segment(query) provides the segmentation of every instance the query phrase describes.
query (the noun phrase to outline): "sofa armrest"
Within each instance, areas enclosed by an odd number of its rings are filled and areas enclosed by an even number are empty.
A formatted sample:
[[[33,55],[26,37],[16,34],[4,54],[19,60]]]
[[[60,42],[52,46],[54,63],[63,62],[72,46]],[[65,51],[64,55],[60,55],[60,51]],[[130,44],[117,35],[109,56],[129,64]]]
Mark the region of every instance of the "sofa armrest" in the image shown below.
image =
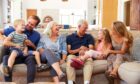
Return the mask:
[[[118,70],[119,77],[128,84],[140,84],[140,63],[136,62],[129,62],[121,64]]]
[[[94,60],[93,63],[93,74],[104,73],[107,69],[107,60]]]
[[[93,63],[93,68],[94,66],[93,70],[93,74],[104,73],[107,68],[107,61],[105,60],[95,60]],[[27,68],[25,64],[17,64],[15,65],[14,66],[13,71],[16,72],[25,73],[23,74],[27,73]],[[63,72],[66,72],[66,63],[65,63],[60,66]],[[76,72],[77,76],[78,74],[82,74],[83,72],[83,71],[81,68],[80,70],[76,70],[77,74]],[[45,75],[46,75],[46,74],[45,73]]]

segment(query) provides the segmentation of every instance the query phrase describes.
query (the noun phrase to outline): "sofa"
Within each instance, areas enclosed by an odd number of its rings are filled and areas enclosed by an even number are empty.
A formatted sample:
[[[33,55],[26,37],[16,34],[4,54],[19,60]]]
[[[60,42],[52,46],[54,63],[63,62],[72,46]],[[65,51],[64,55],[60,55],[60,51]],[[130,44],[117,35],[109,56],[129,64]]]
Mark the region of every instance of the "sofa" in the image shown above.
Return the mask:
[[[140,51],[139,53],[140,47],[140,31],[131,31],[134,37],[134,44],[132,50],[132,57],[133,61],[132,62],[128,62],[121,64],[121,65],[118,70],[118,74],[120,78],[121,79],[116,79],[114,83],[117,84],[140,84]],[[107,61],[105,60],[97,60],[93,61],[93,74],[91,80],[91,84],[107,84],[109,83],[104,73],[106,71],[107,67]],[[14,66],[13,73],[13,82],[15,82],[17,84],[26,84],[27,80],[26,81],[27,72],[26,74],[27,69],[25,64],[17,64]],[[48,82],[52,81],[49,70],[48,71],[39,73],[37,71],[36,74],[35,82]],[[77,74],[76,80],[76,84],[83,84],[83,77],[82,70],[76,70]],[[61,31],[60,29],[60,34],[66,35],[70,34],[76,30],[74,29],[62,29]],[[91,33],[94,37],[95,39],[97,36],[97,30],[89,30],[88,33]],[[1,60],[4,50],[2,45],[0,45],[0,60]],[[66,63],[65,63],[61,65],[62,70],[65,72],[66,70]],[[3,76],[1,73],[0,75],[0,81],[5,81],[3,80]],[[63,78],[61,81],[67,82],[67,78]],[[37,31],[41,32],[44,30],[40,29],[37,29]]]

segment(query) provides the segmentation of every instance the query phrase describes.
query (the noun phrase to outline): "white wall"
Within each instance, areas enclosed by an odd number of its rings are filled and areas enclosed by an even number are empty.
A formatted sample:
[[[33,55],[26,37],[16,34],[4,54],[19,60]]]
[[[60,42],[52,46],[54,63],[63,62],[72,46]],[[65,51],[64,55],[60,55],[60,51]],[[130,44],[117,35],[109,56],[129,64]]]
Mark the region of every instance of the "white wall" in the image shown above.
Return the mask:
[[[22,14],[21,9],[21,0],[12,0],[11,3],[11,22],[12,22],[16,19],[20,19],[21,17],[21,12]]]
[[[98,21],[96,19],[97,14],[96,16],[97,9],[98,11],[97,4],[97,0],[88,0],[87,13],[87,18],[89,22],[89,23],[93,25],[93,20],[94,20]],[[93,7],[97,6],[96,7],[96,8]],[[97,23],[98,22],[96,22],[96,23]]]
[[[42,2],[39,0],[23,0],[23,7],[28,8],[45,9],[43,8],[54,9],[86,9],[87,4],[86,6],[87,0],[68,0],[68,2],[63,2],[60,0],[47,0],[43,2]]]
[[[2,11],[2,0],[0,0],[0,28],[4,27],[3,26],[2,22],[3,24],[2,20],[3,22],[2,16],[3,18],[2,14],[3,16]]]
[[[42,10],[45,10],[45,8],[47,12],[47,8],[49,10],[54,9],[52,10],[67,9],[76,9],[87,10],[87,1],[89,0],[68,0],[68,2],[62,2],[62,0],[49,0],[42,2],[39,0],[23,0],[23,11],[22,9],[23,14],[23,18],[26,19],[27,19],[26,12],[27,9],[37,9],[37,15],[42,19],[43,19],[42,16],[43,15],[45,14],[42,14]],[[59,19],[55,19],[57,20],[55,21],[59,21]],[[57,15],[58,17],[59,18],[59,15]]]
[[[56,22],[59,22],[59,10],[57,9],[43,9],[41,10],[41,14],[40,19],[41,17],[43,21],[43,18],[47,15],[51,16]]]
[[[8,22],[8,17],[7,19],[8,13],[8,1],[6,0],[1,0],[2,2],[2,6],[1,4],[2,10],[2,14],[1,12],[2,16],[2,27],[8,26],[9,25]]]
[[[124,21],[124,0],[118,0],[118,20],[123,21]]]

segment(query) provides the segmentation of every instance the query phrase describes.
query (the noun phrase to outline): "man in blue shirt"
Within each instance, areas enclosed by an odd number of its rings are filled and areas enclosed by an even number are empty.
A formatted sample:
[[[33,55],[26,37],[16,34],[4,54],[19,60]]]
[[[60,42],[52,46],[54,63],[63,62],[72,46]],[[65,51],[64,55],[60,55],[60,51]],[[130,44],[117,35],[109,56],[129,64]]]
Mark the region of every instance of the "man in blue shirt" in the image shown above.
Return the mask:
[[[36,47],[40,39],[40,34],[36,31],[34,29],[40,22],[40,20],[38,16],[31,16],[28,18],[28,22],[25,28],[25,31],[24,32],[27,36],[29,40],[27,41],[28,49],[31,50],[35,50],[36,48],[32,46],[35,45]],[[25,57],[17,57],[15,63],[15,64],[20,63],[25,63],[27,66],[27,82],[29,83],[34,82],[35,75],[36,71],[36,65],[35,67],[36,63],[34,57],[35,56],[27,56]],[[15,31],[15,30],[11,25],[10,27],[0,31],[0,38],[3,39],[5,38],[3,37],[1,36],[3,35],[8,36],[11,32]],[[5,81],[10,82],[12,81],[12,70],[10,70],[9,75],[10,76],[5,76],[4,79],[5,77]],[[6,55],[3,57],[3,66],[6,66],[8,61],[9,55],[10,54]],[[9,44],[10,46],[10,43]]]
[[[86,31],[88,28],[88,24],[86,20],[80,20],[78,23],[78,28],[77,32],[76,32],[72,34],[67,36],[67,40],[65,41],[67,41],[68,53],[69,53],[68,58],[66,72],[67,72],[68,84],[73,84],[74,81],[75,83],[75,74],[76,76],[75,72],[76,73],[74,68],[70,65],[71,59],[79,56],[79,52],[81,52],[83,50],[93,49],[94,45],[94,39],[91,35],[86,33]],[[93,68],[92,63],[93,62],[91,58],[90,58],[86,60],[83,68],[84,78],[84,84],[90,84],[90,80],[92,73]]]

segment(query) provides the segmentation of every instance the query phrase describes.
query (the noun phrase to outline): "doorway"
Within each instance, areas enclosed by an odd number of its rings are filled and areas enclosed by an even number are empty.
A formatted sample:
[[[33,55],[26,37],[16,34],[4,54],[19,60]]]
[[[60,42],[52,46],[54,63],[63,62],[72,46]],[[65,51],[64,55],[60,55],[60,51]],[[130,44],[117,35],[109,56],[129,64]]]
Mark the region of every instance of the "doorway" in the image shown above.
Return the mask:
[[[27,9],[27,20],[29,16],[33,15],[37,15],[37,9]]]
[[[126,1],[124,4],[124,21],[126,25],[126,26],[130,26],[130,1]]]

